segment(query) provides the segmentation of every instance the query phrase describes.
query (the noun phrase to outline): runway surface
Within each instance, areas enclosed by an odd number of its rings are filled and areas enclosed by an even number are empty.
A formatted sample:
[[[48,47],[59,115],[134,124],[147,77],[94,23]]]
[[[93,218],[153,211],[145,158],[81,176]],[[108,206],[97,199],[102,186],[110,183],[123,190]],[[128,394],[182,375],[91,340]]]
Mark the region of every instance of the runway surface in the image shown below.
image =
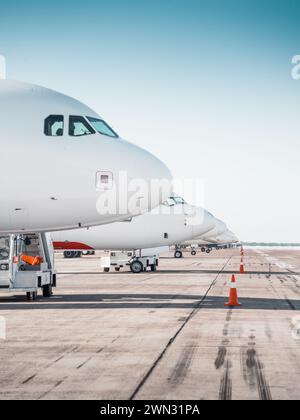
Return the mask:
[[[101,273],[99,256],[66,261],[57,255],[58,286],[51,299],[40,298],[35,302],[27,302],[23,296],[0,295],[0,315],[7,325],[7,340],[0,340],[0,399],[194,399],[198,400],[213,399],[227,400],[232,399],[300,399],[300,250],[245,249],[245,275],[237,275],[238,292],[242,308],[228,308],[224,306],[228,299],[230,275],[239,271],[240,256],[238,250],[215,251],[208,255],[199,253],[195,258],[186,253],[184,260],[176,260],[170,255],[161,259],[159,271],[155,273],[148,272],[138,275],[125,271],[118,273]]]

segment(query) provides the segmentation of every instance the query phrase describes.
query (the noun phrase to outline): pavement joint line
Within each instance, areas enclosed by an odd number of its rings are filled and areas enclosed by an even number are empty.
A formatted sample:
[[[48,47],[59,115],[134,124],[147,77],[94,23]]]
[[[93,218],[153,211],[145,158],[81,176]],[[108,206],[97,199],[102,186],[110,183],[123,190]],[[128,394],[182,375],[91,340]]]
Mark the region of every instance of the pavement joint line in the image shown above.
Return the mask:
[[[175,341],[180,334],[191,319],[197,314],[208,295],[211,290],[216,283],[218,278],[233,257],[234,256],[230,256],[216,276],[211,283],[206,292],[201,298],[182,324],[172,337],[170,339],[164,348],[140,382],[128,400],[130,401],[134,400],[153,372],[165,355],[170,347]]]

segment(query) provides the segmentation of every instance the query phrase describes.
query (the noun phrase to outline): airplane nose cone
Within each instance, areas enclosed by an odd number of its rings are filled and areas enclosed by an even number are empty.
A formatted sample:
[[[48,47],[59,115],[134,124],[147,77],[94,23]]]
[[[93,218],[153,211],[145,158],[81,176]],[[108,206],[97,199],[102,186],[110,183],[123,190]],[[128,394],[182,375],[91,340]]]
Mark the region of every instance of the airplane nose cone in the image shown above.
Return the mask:
[[[166,201],[171,195],[173,188],[173,177],[168,167],[158,158],[149,152],[135,145],[125,142],[129,148],[127,155],[123,157],[127,160],[127,164],[129,168],[128,175],[128,179],[133,189],[137,189],[136,197],[140,202],[140,206],[141,212],[150,211]]]
[[[159,159],[147,151],[143,151],[143,155],[135,164],[135,168],[137,174],[141,172],[145,175],[143,175],[147,181],[152,183],[158,181],[165,181],[169,183],[171,189],[173,177],[168,167]],[[170,195],[170,191],[164,199],[168,199]]]
[[[204,234],[208,232],[212,229],[213,229],[215,225],[215,221],[213,216],[207,211],[203,208],[194,206],[189,206],[190,210],[189,209],[189,214],[187,219],[187,223],[188,225],[193,227],[193,234],[194,238],[195,238]]]

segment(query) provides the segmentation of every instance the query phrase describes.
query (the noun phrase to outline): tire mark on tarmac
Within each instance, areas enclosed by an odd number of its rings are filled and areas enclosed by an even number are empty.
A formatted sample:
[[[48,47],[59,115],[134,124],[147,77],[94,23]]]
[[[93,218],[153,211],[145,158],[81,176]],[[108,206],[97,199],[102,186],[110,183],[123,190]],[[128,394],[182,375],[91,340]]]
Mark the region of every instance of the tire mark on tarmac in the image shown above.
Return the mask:
[[[197,351],[197,347],[196,345],[192,345],[183,349],[178,361],[170,378],[168,378],[168,379],[173,387],[175,387],[183,382],[185,377],[192,362],[195,356]]]
[[[243,371],[243,376],[245,381],[252,390],[257,389],[259,398],[261,400],[272,400],[270,388],[264,374],[264,366],[259,357],[256,349],[256,345],[254,332],[253,330],[249,338],[248,347],[244,346],[241,350],[241,359]]]
[[[219,400],[231,400],[232,398],[232,381],[230,377],[230,372],[231,364],[229,360],[227,360],[225,371],[222,377],[220,387],[219,396]]]
[[[217,371],[224,365],[224,371],[221,378],[220,382],[219,395],[219,400],[232,400],[232,381],[230,375],[230,371],[232,364],[230,358],[228,354],[227,346],[229,345],[230,341],[228,337],[230,324],[232,317],[233,311],[231,308],[227,311],[225,323],[223,329],[223,339],[219,348],[217,356],[215,360],[215,367]]]
[[[55,364],[57,363],[64,358],[64,357],[69,355],[76,351],[79,347],[80,346],[75,346],[70,349],[66,351],[59,357],[52,362],[48,364],[43,368],[46,369],[47,369],[51,367]],[[22,382],[23,385],[27,384],[37,376],[40,373],[38,372],[29,377],[23,381]]]
[[[225,345],[221,345],[218,350],[218,354],[215,360],[215,367],[217,370],[221,368],[224,364],[226,355],[227,355],[227,349]]]
[[[163,358],[167,352],[170,347],[178,337],[183,330],[189,322],[198,313],[212,288],[216,283],[220,275],[224,270],[227,265],[234,256],[230,256],[215,277],[208,288],[206,292],[202,297],[196,304],[196,305],[187,317],[185,321],[181,325],[170,339],[162,351],[141,380],[132,394],[129,398],[130,401],[134,399],[141,390],[149,378]]]

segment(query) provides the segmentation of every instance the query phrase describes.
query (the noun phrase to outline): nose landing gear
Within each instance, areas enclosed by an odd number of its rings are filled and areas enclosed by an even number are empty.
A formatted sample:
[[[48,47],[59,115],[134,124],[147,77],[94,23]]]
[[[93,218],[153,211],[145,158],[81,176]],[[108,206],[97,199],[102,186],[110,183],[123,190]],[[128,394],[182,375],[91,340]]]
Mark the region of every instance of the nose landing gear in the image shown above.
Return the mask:
[[[179,249],[175,250],[175,252],[174,257],[178,259],[183,258],[183,254],[181,250]]]

